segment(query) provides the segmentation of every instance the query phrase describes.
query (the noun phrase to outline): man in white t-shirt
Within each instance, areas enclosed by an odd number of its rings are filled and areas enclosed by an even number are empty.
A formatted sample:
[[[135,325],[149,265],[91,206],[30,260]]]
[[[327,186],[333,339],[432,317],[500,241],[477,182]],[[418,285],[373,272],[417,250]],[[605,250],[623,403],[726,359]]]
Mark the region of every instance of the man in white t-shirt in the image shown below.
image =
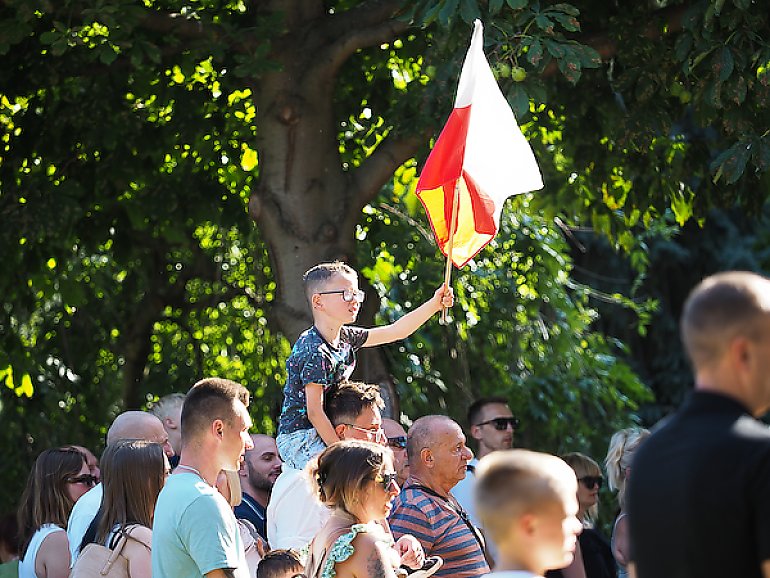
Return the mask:
[[[512,448],[515,431],[520,422],[513,414],[505,397],[485,397],[477,400],[469,407],[467,419],[470,426],[470,437],[475,440],[478,448],[474,458],[468,464],[468,474],[453,488],[452,493],[468,514],[472,522],[483,531],[483,527],[476,513],[473,496],[476,481],[475,468],[479,460],[493,452]],[[496,552],[493,544],[488,544],[487,551],[488,562],[492,565],[496,558]]]
[[[221,470],[237,471],[244,452],[253,446],[248,431],[252,423],[247,408],[250,393],[242,386],[232,381],[218,378],[207,378],[196,383],[187,394],[181,413],[182,435],[182,450],[179,463],[159,495],[154,514],[152,544],[152,576],[156,578],[250,578],[249,569],[246,561],[244,547],[233,511],[229,503],[215,488],[217,478]]]
[[[168,436],[159,419],[150,413],[138,411],[126,411],[116,417],[109,429],[106,438],[106,444],[111,445],[119,441],[127,439],[139,439],[160,444],[170,459],[174,454]],[[70,514],[67,526],[67,532],[71,557],[71,566],[73,566],[80,551],[80,545],[95,517],[101,505],[103,489],[101,484],[97,484],[77,501]]]

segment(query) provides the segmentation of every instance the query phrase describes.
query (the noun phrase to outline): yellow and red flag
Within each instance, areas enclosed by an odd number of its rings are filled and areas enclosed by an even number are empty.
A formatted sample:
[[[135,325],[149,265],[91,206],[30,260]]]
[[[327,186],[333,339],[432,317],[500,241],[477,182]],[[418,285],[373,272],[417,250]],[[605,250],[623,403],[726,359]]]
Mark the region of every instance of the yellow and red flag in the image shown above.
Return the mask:
[[[476,19],[472,38],[461,73],[454,108],[424,166],[417,185],[417,194],[425,208],[440,249],[458,267],[462,267],[493,239],[498,229],[502,206],[509,196],[543,188],[542,178],[531,148],[522,134],[512,111],[496,82],[483,51],[483,25]],[[459,191],[453,240],[450,244],[450,228],[456,185]]]

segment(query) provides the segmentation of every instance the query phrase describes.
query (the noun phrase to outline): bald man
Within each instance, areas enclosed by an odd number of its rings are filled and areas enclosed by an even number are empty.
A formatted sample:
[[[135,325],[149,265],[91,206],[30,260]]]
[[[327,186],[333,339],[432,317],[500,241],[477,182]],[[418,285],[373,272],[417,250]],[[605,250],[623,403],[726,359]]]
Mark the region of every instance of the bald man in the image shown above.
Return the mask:
[[[459,425],[446,416],[432,415],[417,419],[409,430],[407,442],[407,455],[411,472],[394,504],[389,520],[394,537],[398,538],[409,533],[420,541],[426,556],[440,556],[444,561],[443,565],[436,573],[437,577],[469,578],[487,574],[490,570],[484,555],[483,539],[451,492],[452,488],[465,477],[468,461],[474,456],[465,444],[466,439]]]
[[[770,429],[757,419],[770,409],[770,278],[747,272],[727,272],[708,277],[695,288],[685,303],[680,326],[682,339],[695,373],[695,389],[682,407],[641,445],[632,462],[628,493],[631,560],[639,578],[680,577],[770,577]]]
[[[274,437],[262,434],[251,434],[253,448],[246,451],[239,470],[239,474],[242,492],[242,501],[234,510],[237,518],[249,520],[255,527],[258,533],[267,541],[266,520],[266,510],[275,481],[281,473],[283,463],[279,455]]]
[[[152,414],[139,411],[127,411],[117,416],[108,431],[105,442],[108,446],[125,439],[139,439],[160,444],[169,458],[174,455],[168,436],[160,420]],[[97,484],[77,501],[71,513],[68,521],[67,530],[71,556],[71,567],[79,554],[81,543],[97,513],[102,501],[103,489],[101,484]]]

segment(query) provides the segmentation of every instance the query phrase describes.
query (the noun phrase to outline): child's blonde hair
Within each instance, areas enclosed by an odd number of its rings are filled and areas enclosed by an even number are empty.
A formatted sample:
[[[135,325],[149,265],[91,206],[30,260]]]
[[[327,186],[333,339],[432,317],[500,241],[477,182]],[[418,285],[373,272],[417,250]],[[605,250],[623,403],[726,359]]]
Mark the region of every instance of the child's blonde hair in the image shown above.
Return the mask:
[[[611,438],[605,462],[605,468],[607,472],[609,488],[618,492],[618,501],[621,509],[625,509],[626,470],[630,467],[634,454],[643,441],[651,434],[648,429],[633,427],[617,431]]]
[[[481,459],[476,468],[475,505],[480,521],[495,543],[509,533],[514,520],[527,513],[536,512],[549,504],[563,500],[565,495],[576,494],[576,479],[574,471],[561,459],[555,456],[526,450],[515,449],[494,452]]]

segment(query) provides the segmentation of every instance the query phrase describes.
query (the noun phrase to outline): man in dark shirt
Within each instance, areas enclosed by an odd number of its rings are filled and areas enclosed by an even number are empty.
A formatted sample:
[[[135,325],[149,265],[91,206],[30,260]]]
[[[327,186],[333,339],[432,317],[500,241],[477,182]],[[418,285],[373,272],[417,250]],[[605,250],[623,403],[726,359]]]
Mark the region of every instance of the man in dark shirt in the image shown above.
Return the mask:
[[[628,494],[632,571],[640,578],[770,577],[770,430],[756,419],[770,408],[770,279],[752,273],[730,272],[708,277],[695,288],[686,302],[681,322],[682,338],[695,372],[695,390],[686,403],[641,446],[633,462]]]
[[[267,542],[266,521],[266,510],[273,486],[282,470],[282,462],[277,449],[275,439],[267,435],[261,434],[251,434],[254,447],[246,451],[239,472],[242,494],[242,501],[234,510],[237,518],[249,520],[263,539]]]

